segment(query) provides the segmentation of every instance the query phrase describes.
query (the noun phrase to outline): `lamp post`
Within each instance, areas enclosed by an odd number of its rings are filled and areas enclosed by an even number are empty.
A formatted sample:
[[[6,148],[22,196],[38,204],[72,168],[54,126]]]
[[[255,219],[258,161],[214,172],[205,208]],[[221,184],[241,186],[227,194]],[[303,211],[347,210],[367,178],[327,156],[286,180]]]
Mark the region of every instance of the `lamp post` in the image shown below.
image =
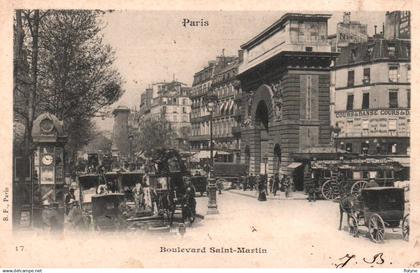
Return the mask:
[[[216,194],[217,189],[216,180],[214,177],[213,170],[214,166],[213,149],[213,113],[215,109],[217,98],[216,96],[211,95],[206,98],[206,103],[207,109],[210,114],[210,165],[209,176],[208,193],[209,191],[208,209],[207,214],[218,214]]]

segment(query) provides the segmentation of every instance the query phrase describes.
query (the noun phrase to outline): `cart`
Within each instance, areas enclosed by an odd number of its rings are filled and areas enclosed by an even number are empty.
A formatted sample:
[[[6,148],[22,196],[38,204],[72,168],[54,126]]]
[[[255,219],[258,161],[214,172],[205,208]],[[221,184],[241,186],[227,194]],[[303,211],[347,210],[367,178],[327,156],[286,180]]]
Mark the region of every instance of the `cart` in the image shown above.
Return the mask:
[[[185,182],[185,178],[191,178],[180,155],[175,149],[165,149],[157,152],[156,156],[152,160],[154,167],[153,173],[149,174],[150,180],[150,186],[152,189],[154,202],[156,203],[157,209],[159,214],[172,225],[177,212],[181,212],[182,221],[187,220],[191,223],[193,223],[195,219],[195,199],[194,195],[189,201],[186,197],[187,193],[187,188]]]
[[[92,196],[92,216],[93,226],[95,230],[122,230],[126,228],[126,224],[125,220],[122,215],[122,207],[124,203],[124,194],[118,193],[112,193],[106,194],[96,195]]]
[[[352,197],[349,208],[346,210],[348,218],[348,225],[350,234],[357,237],[361,226],[366,226],[368,229],[368,233],[371,240],[376,243],[380,243],[384,241],[386,228],[396,229],[400,227],[403,240],[408,240],[409,236],[409,214],[404,214],[405,210],[405,206],[404,189],[391,187],[374,187],[372,188],[366,188],[361,191],[361,195]]]

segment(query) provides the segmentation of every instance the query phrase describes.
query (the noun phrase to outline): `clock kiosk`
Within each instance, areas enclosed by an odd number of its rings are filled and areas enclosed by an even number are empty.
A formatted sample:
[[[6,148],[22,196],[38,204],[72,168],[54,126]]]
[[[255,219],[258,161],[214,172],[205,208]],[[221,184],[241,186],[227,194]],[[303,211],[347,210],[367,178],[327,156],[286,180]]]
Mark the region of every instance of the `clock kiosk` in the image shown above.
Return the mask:
[[[50,208],[54,205],[63,208],[64,196],[64,167],[65,163],[64,156],[64,146],[67,141],[67,137],[64,132],[63,122],[53,115],[49,113],[43,113],[34,120],[32,132],[32,136],[34,145],[33,164],[34,171],[33,176],[34,176],[33,195],[33,212],[34,220],[41,216],[42,208]]]

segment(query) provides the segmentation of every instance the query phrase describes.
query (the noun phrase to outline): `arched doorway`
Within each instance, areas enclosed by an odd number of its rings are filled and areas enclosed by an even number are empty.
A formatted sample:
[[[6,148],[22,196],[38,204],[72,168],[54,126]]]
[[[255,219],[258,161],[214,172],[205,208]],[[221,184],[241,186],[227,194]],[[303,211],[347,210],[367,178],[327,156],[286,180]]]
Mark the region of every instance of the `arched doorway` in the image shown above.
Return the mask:
[[[274,173],[278,173],[280,168],[281,160],[281,148],[279,144],[275,144],[273,152],[274,156],[273,161],[273,169]]]
[[[268,131],[268,123],[269,121],[268,108],[265,102],[266,101],[261,100],[258,104],[255,115],[255,125],[262,130],[264,130]]]

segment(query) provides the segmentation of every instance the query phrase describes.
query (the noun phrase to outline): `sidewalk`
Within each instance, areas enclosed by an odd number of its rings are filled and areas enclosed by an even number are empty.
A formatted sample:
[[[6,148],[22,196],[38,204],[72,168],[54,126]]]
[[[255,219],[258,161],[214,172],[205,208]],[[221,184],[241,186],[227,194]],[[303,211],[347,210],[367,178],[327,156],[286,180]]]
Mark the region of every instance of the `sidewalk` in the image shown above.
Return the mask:
[[[267,200],[307,200],[307,195],[306,195],[302,192],[291,192],[288,198],[285,197],[285,193],[283,192],[278,191],[276,197],[272,194],[267,195]],[[247,190],[245,191],[237,189],[231,189],[227,191],[225,191],[222,193],[229,192],[235,194],[249,197],[257,199],[258,192],[254,190],[254,191]]]

